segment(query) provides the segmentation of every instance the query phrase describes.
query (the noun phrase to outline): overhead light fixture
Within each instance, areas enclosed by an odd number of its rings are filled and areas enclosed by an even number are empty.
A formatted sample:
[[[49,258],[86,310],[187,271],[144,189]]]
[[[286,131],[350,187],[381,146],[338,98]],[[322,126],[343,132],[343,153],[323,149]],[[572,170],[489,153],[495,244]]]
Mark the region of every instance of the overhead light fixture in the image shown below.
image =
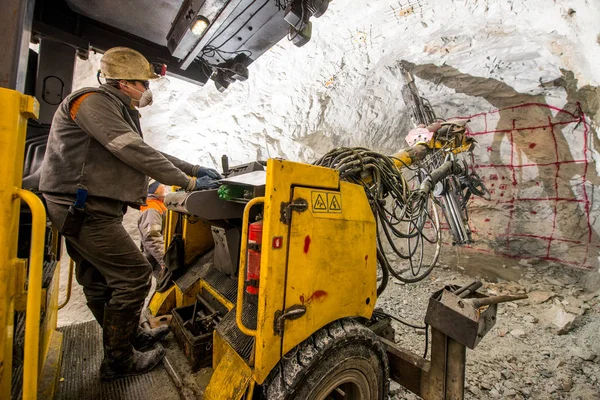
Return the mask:
[[[209,22],[206,18],[202,17],[198,17],[191,27],[191,32],[197,36],[201,36],[209,26]]]

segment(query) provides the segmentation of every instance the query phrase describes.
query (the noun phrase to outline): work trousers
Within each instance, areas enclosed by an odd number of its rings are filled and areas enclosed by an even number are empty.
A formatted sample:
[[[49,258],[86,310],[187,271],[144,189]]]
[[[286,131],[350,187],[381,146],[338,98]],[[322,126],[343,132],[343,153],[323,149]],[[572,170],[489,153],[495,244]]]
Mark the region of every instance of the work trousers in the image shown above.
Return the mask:
[[[151,266],[152,268],[152,275],[157,279],[158,279],[162,270],[161,266],[156,260],[150,253],[146,251],[142,251],[143,255],[144,255]]]
[[[143,307],[144,301],[150,289],[152,268],[148,261],[126,231],[122,224],[125,205],[121,202],[99,198],[88,198],[86,205],[86,218],[78,235],[65,235],[68,254],[76,263],[76,279],[82,287],[89,306],[101,304],[105,304],[112,309],[138,311]],[[60,228],[70,205],[76,200],[67,196],[45,195],[48,216],[56,228]]]

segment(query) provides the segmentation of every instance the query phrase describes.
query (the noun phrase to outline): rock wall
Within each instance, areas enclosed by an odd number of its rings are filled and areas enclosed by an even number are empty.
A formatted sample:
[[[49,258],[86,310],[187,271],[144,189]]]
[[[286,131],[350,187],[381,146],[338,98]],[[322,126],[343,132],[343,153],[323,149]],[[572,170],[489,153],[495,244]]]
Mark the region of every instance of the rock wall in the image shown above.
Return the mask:
[[[403,81],[398,67],[403,64],[417,76],[417,84],[440,117],[472,117],[471,129],[479,143],[475,151],[475,168],[494,192],[491,202],[475,200],[470,204],[477,251],[496,252],[520,258],[544,258],[580,268],[597,268],[600,245],[598,139],[600,99],[600,27],[600,3],[583,0],[527,1],[493,0],[404,0],[396,1],[334,0],[326,14],[314,22],[312,42],[299,49],[284,39],[251,66],[249,81],[232,85],[226,93],[218,93],[210,83],[203,88],[170,78],[154,84],[155,106],[142,110],[146,139],[151,145],[192,162],[218,167],[221,154],[228,154],[234,164],[273,156],[308,162],[336,146],[367,146],[390,154],[405,146],[403,138],[412,125],[400,93]],[[88,62],[78,62],[76,86],[93,83],[99,56]]]

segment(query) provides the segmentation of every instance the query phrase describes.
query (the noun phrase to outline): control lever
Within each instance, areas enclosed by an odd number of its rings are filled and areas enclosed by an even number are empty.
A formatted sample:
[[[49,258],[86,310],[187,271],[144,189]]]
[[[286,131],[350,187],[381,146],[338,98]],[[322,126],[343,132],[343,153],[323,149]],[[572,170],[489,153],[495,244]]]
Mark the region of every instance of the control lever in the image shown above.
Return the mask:
[[[227,155],[223,155],[221,160],[222,162],[222,167],[223,173],[221,174],[225,177],[227,177],[229,174],[229,160]]]
[[[462,308],[466,303],[476,309],[485,306],[529,298],[527,295],[506,295],[485,297],[481,298],[477,297],[473,298],[465,298],[469,295],[475,293],[478,289],[482,287],[482,283],[479,281],[473,281],[472,283],[457,289],[452,292],[455,296],[465,300],[458,301],[458,305]]]
[[[460,288],[454,291],[453,294],[454,294],[462,298],[464,298],[470,294],[473,293],[479,289],[482,285],[483,284],[479,281],[475,281],[470,284]]]
[[[471,298],[463,300],[458,302],[459,306],[462,302],[470,304],[475,309],[485,306],[495,304],[514,301],[528,298],[528,296],[524,294],[518,295],[508,295],[494,296],[482,298]]]

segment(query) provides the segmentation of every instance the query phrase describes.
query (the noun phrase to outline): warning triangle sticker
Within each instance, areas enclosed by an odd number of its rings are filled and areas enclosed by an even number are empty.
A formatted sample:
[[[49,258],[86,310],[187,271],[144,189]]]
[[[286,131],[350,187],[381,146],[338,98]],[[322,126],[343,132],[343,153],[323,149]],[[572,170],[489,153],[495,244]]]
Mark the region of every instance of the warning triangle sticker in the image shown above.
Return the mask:
[[[341,210],[341,206],[338,200],[337,196],[333,195],[335,196],[332,196],[332,199],[330,203],[329,208],[332,211],[339,211]]]
[[[321,194],[318,194],[318,195],[315,201],[314,200],[313,209],[316,210],[322,210],[326,211],[327,210],[327,206]]]

